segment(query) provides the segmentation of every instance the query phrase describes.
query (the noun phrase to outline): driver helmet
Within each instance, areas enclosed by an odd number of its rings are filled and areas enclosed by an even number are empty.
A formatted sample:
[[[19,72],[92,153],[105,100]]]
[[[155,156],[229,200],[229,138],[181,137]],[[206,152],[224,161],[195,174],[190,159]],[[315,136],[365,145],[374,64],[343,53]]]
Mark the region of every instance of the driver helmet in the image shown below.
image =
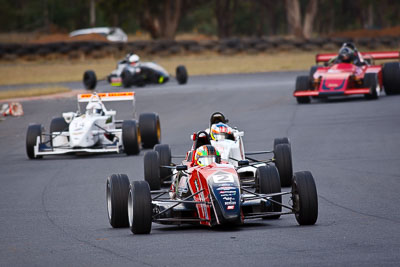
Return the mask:
[[[220,154],[215,148],[214,146],[210,145],[204,145],[200,147],[195,151],[195,158],[194,156],[195,163],[196,165],[203,166],[207,166],[218,161],[217,158]]]
[[[102,115],[102,111],[103,112],[101,104],[97,102],[90,102],[86,107],[86,114],[89,115]]]
[[[218,141],[226,139],[228,135],[232,134],[232,129],[227,124],[223,123],[212,124],[210,131],[210,135],[213,140]]]
[[[352,62],[354,58],[355,54],[354,50],[349,47],[345,46],[347,47],[342,47],[339,51],[339,58],[341,62],[348,63]]]
[[[139,62],[140,58],[137,54],[131,54],[128,59],[129,64],[131,65],[135,65]]]

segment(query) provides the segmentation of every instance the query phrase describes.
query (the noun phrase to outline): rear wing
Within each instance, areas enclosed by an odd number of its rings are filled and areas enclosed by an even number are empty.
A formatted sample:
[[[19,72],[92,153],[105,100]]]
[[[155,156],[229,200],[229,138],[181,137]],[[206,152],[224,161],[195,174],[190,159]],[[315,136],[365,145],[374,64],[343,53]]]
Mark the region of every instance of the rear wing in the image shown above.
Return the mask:
[[[392,59],[400,59],[400,52],[398,51],[383,51],[381,52],[363,52],[359,53],[364,57],[367,58],[371,58],[375,60]],[[317,54],[316,57],[316,63],[324,62],[328,62],[331,59],[337,56],[337,53],[327,53],[325,54]]]
[[[112,101],[124,101],[129,100],[134,101],[135,99],[134,97],[135,93],[133,92],[111,92],[107,93],[103,93],[85,94],[78,94],[77,97],[78,102],[82,103],[83,102],[89,102],[93,99],[99,99],[103,102]]]
[[[121,101],[132,101],[133,109],[133,117],[136,118],[135,94],[134,92],[110,92],[108,93],[103,93],[83,94],[79,94],[77,95],[78,107],[78,113],[80,113],[81,108],[79,104],[80,103],[87,103],[92,101],[97,102],[104,103],[102,102]],[[103,108],[105,109],[104,105],[102,104]]]

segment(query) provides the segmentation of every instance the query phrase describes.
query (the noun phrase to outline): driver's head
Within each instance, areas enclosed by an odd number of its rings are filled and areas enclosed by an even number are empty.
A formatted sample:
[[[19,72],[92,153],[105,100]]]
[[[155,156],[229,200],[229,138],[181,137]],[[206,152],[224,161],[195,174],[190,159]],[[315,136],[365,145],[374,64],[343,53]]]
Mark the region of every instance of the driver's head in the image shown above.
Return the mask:
[[[213,140],[218,141],[223,140],[227,138],[229,134],[232,134],[232,129],[227,124],[223,123],[219,122],[221,123],[213,124],[211,127],[210,131],[210,135]]]
[[[219,152],[216,150],[214,146],[210,145],[204,145],[200,147],[195,151],[195,158],[194,156],[195,163],[196,165],[203,166],[207,166],[218,161],[216,157],[220,156]]]
[[[102,107],[100,103],[96,102],[90,102],[86,107],[86,114],[91,115],[101,115],[102,113]]]
[[[349,63],[353,60],[355,51],[353,50],[349,47],[342,47],[339,51],[339,59],[340,61],[345,63]]]
[[[130,65],[136,65],[139,61],[140,59],[138,55],[134,54],[133,54],[129,56],[128,60]]]

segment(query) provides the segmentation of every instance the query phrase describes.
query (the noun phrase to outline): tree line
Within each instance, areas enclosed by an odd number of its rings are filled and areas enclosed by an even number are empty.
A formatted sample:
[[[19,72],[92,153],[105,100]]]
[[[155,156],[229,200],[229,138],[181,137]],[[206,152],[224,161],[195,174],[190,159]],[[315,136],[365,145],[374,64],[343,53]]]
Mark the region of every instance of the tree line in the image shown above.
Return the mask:
[[[42,32],[61,31],[68,32],[76,29],[97,26],[117,26],[129,33],[146,32],[154,39],[174,39],[177,33],[198,33],[217,36],[221,39],[236,36],[247,36],[292,35],[300,39],[307,39],[314,36],[325,35],[339,31],[351,30],[363,28],[372,29],[384,28],[399,25],[400,1],[396,0],[288,0],[124,0],[0,0],[0,32],[26,32],[38,31]]]

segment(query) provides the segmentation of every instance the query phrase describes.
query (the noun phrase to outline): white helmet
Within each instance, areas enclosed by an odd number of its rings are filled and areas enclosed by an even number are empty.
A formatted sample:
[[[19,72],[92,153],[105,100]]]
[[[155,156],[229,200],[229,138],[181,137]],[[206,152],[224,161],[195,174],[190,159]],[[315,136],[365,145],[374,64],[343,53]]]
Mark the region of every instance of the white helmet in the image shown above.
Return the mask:
[[[128,60],[130,64],[134,64],[133,65],[139,62],[140,59],[138,55],[134,54],[130,55],[132,56],[129,56]]]
[[[86,114],[89,115],[102,115],[103,111],[101,104],[97,102],[90,102],[86,107]]]

